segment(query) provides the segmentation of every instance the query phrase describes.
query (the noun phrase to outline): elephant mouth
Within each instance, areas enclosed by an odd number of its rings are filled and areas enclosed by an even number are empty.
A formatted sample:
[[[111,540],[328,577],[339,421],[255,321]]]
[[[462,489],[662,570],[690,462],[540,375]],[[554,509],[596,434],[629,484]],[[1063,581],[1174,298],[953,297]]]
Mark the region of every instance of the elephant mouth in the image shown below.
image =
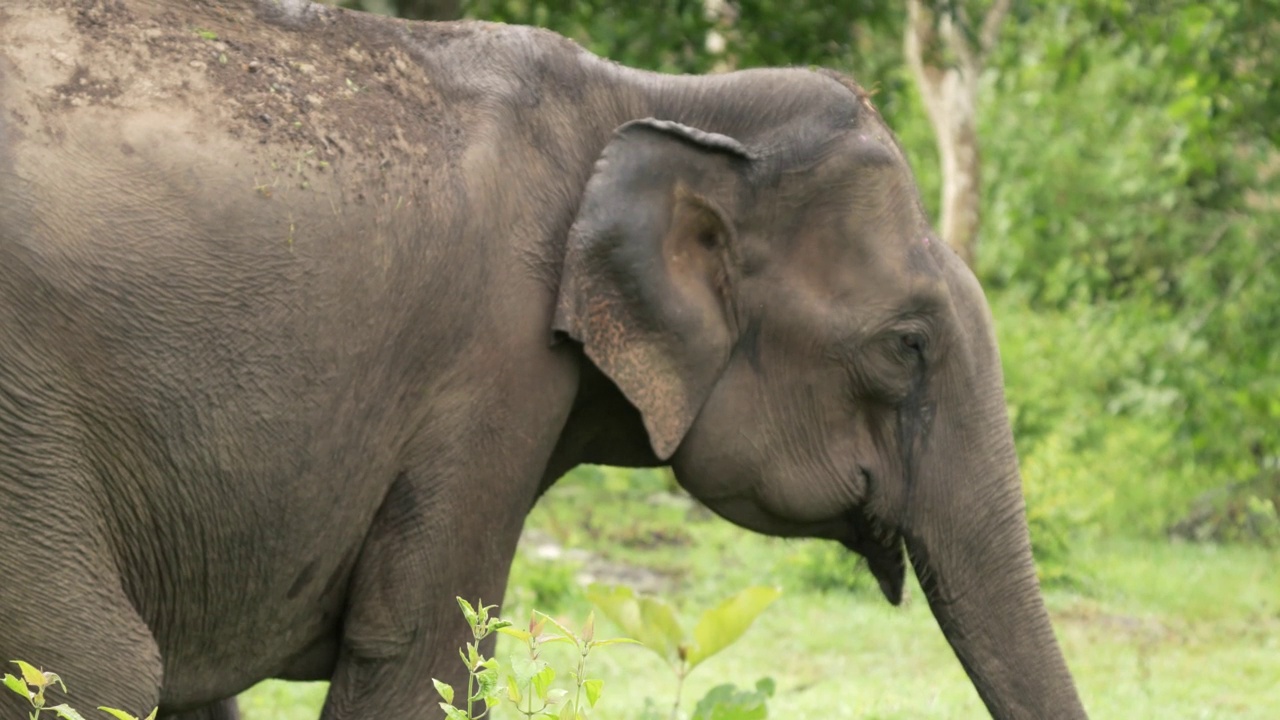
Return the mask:
[[[782,537],[814,537],[834,540],[866,559],[868,566],[886,599],[895,606],[901,603],[905,579],[905,553],[903,539],[898,530],[878,521],[859,507],[821,522],[798,522],[785,520],[747,498],[736,497],[703,501],[712,511],[735,524],[767,534]]]
[[[890,603],[896,606],[901,603],[905,578],[905,556],[902,536],[897,530],[886,526],[864,512],[862,508],[855,508],[846,515],[845,532],[839,541],[848,549],[864,557],[883,594]]]

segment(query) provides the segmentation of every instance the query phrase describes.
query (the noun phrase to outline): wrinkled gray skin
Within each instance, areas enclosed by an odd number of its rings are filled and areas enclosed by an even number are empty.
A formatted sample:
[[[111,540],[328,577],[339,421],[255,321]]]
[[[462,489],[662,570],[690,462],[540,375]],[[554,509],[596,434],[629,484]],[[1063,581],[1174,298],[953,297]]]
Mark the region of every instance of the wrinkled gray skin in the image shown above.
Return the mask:
[[[689,492],[730,521],[765,534],[830,538],[866,556],[889,601],[900,601],[906,551],[943,631],[996,718],[1084,717],[1043,606],[1033,568],[991,317],[976,279],[929,230],[906,160],[862,91],[837,75],[796,69],[671,78],[615,66],[546,31],[480,24],[416,25],[288,2],[0,0],[0,578],[0,659],[20,657],[63,673],[79,707],[107,705],[172,717],[230,718],[233,695],[263,678],[332,679],[324,718],[439,717],[430,676],[462,683],[456,650],[467,637],[453,597],[500,599],[525,515],[542,491],[579,462],[671,466]],[[6,696],[0,716],[20,716]]]

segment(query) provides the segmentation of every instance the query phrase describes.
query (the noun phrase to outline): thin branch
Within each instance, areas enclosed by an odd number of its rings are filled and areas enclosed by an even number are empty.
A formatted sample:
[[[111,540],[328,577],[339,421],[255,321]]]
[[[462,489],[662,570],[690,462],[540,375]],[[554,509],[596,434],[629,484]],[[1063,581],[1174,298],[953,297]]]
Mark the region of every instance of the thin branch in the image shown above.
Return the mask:
[[[1011,7],[1011,0],[995,0],[985,16],[980,34],[980,52],[983,58],[988,54],[996,42],[1001,26]]]
[[[964,27],[967,20],[962,12],[957,11],[955,17],[947,16],[942,19],[942,24],[943,35],[948,45],[957,58],[962,72],[969,77],[976,77],[981,70],[982,59],[981,48],[974,48]]]
[[[937,16],[919,0],[908,0],[908,19],[905,37],[905,51],[908,61],[921,83],[922,91],[926,93],[935,93],[940,92],[943,76],[943,70],[926,59],[937,52],[938,39],[935,24]]]

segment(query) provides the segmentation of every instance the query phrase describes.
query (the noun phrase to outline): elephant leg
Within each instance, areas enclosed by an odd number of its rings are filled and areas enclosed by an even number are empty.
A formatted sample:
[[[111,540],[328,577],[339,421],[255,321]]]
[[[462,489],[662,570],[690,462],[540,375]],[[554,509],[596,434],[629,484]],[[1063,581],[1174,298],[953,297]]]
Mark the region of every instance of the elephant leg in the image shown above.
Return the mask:
[[[162,713],[158,716],[158,720],[238,720],[240,716],[238,711],[237,700],[233,697],[197,709],[179,713]]]
[[[9,660],[21,659],[41,669],[59,674],[71,694],[65,700],[59,691],[52,692],[49,704],[65,702],[88,715],[92,708],[105,705],[145,717],[159,702],[163,669],[159,648],[149,629],[125,593],[103,539],[94,532],[98,524],[86,519],[93,511],[84,501],[63,501],[51,492],[52,498],[35,495],[0,502],[0,528],[6,540],[0,554],[0,592],[0,661],[13,673]],[[0,691],[0,718],[27,717],[31,710],[17,694]],[[76,487],[71,481],[24,477],[0,465],[0,478],[21,478],[16,487]]]
[[[482,503],[490,490],[477,483],[462,497],[448,497],[411,475],[402,475],[394,484],[372,524],[353,575],[341,649],[321,719],[344,720],[375,718],[438,718],[440,714],[432,677],[465,689],[466,674],[457,652],[472,638],[455,598],[496,603],[501,602],[521,522],[486,516]]]

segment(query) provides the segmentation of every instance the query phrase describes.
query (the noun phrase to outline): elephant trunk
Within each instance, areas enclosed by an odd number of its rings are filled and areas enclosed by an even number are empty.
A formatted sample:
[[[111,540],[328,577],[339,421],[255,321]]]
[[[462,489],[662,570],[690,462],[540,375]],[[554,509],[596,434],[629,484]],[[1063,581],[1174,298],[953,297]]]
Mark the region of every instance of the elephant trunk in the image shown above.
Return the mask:
[[[908,555],[938,623],[994,718],[1087,718],[1052,629],[1035,572],[1016,457],[998,379],[986,379],[992,389],[986,407],[969,416],[935,426],[939,433],[929,441],[936,452],[927,453],[908,501],[908,520],[902,528]]]
[[[980,525],[951,533],[929,533],[934,537],[905,536],[908,553],[937,621],[994,718],[1082,718],[1086,716],[1050,624],[1033,567],[1021,504],[1011,505],[976,523]]]

